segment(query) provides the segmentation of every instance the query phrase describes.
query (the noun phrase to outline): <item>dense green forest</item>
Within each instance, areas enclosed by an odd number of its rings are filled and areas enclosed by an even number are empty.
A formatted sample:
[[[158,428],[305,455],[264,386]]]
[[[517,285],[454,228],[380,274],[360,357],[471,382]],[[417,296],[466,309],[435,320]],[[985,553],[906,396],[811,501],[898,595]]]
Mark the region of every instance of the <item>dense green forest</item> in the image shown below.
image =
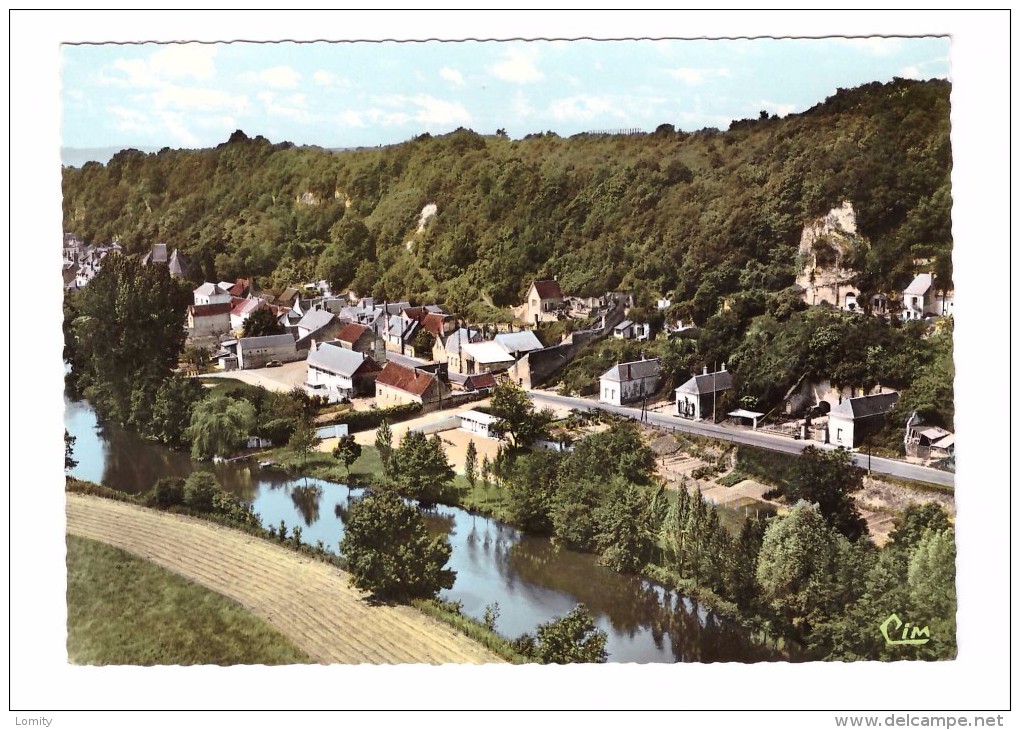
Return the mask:
[[[460,130],[439,137],[424,134],[400,145],[334,152],[235,134],[212,150],[121,151],[107,164],[63,169],[64,228],[95,244],[117,239],[131,253],[141,253],[158,240],[183,249],[210,281],[253,275],[271,287],[319,277],[381,297],[435,300],[467,315],[518,301],[532,276],[558,276],[566,292],[588,296],[619,288],[637,292],[645,305],[656,295],[671,294],[678,314],[702,323],[717,311],[720,298],[751,289],[777,293],[793,283],[800,232],[806,222],[846,199],[854,203],[860,230],[872,244],[855,263],[863,291],[898,290],[910,279],[914,257],[934,258],[942,277],[951,277],[949,83],[942,81],[897,81],[841,91],[802,114],[734,122],[729,130],[678,131],[666,120],[654,133],[631,135],[578,135],[565,140],[548,131],[517,140]],[[420,211],[433,202],[439,211],[419,233]]]

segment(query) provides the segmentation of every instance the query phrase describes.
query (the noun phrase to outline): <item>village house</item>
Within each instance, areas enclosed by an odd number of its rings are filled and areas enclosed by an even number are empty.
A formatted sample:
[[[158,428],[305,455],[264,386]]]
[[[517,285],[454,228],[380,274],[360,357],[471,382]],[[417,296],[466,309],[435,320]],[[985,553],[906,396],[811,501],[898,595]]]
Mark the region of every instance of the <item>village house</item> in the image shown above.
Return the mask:
[[[625,320],[614,327],[613,336],[618,339],[634,339],[640,341],[649,339],[650,333],[650,325],[642,323],[635,323],[629,320]]]
[[[450,372],[462,373],[464,368],[461,348],[463,344],[480,341],[482,336],[478,330],[462,327],[443,337],[437,338],[433,346],[432,357],[434,361],[447,363]]]
[[[344,348],[335,343],[322,343],[309,354],[307,360],[306,391],[311,395],[326,396],[331,403],[359,395],[370,396],[375,394],[375,381],[381,369],[372,357],[364,353]]]
[[[375,400],[377,407],[382,408],[414,403],[426,406],[439,404],[450,397],[450,392],[437,374],[425,372],[420,368],[410,368],[402,366],[391,360],[384,367],[376,380]]]
[[[313,338],[321,341],[333,339],[344,325],[330,312],[316,309],[306,313],[297,324],[297,335],[299,340],[303,340]]]
[[[526,322],[536,324],[543,321],[557,321],[557,316],[556,312],[564,307],[564,296],[557,280],[534,280],[531,285],[526,295],[520,318]]]
[[[231,295],[224,289],[214,283],[206,282],[199,287],[193,290],[193,297],[194,305],[198,306],[220,304],[231,304]]]
[[[515,364],[516,360],[500,343],[491,340],[473,343],[466,343],[461,346],[461,359],[464,368],[463,372],[469,375],[486,372],[495,373],[507,370]]]
[[[785,394],[783,402],[783,410],[786,415],[799,416],[814,408],[823,415],[846,399],[885,392],[891,392],[878,385],[870,389],[858,386],[846,386],[837,387],[829,380],[813,379],[802,376]]]
[[[211,303],[188,305],[187,324],[190,338],[213,337],[229,333],[231,329],[231,304],[227,303]]]
[[[618,406],[627,403],[641,400],[653,394],[658,389],[660,374],[660,363],[658,359],[643,359],[643,360],[618,364],[606,371],[600,378],[600,401]]]
[[[498,419],[494,416],[490,414],[475,410],[468,410],[457,414],[460,419],[460,428],[475,435],[490,439],[497,439],[500,438],[491,431],[492,426]]]
[[[924,273],[916,276],[907,288],[903,290],[901,304],[901,318],[905,321],[922,319],[933,316],[947,316],[953,314],[953,292],[937,292],[936,287],[936,279],[932,273]]]
[[[897,402],[899,394],[895,392],[888,392],[845,399],[829,411],[826,439],[828,443],[852,449],[860,445],[868,434],[880,428],[886,414]]]
[[[190,276],[192,268],[188,259],[179,249],[175,249],[170,253],[165,243],[156,243],[141,259],[141,266],[158,265],[167,266],[172,278],[186,278]]]
[[[342,348],[375,356],[382,352],[381,342],[372,329],[363,325],[351,323],[343,326],[336,337],[337,342]]]
[[[231,301],[233,305],[230,313],[231,329],[238,332],[242,330],[246,321],[251,314],[258,309],[270,307],[262,298],[255,297],[244,299],[233,297]]]
[[[504,350],[516,360],[533,351],[543,349],[544,346],[532,330],[526,330],[525,331],[501,333],[497,334],[493,337],[493,341],[500,345]]]
[[[908,419],[905,430],[904,441],[905,452],[907,456],[925,459],[932,458],[943,458],[953,455],[955,448],[955,437],[953,433],[941,427],[925,423],[915,410]]]
[[[242,369],[251,369],[264,367],[269,361],[290,362],[301,359],[303,354],[298,351],[295,340],[291,334],[282,334],[257,337],[243,338],[236,340],[236,350],[237,368]]]
[[[732,376],[725,368],[725,363],[720,370],[712,373],[705,367],[702,374],[694,376],[675,390],[677,411],[676,415],[683,418],[698,420],[709,418],[715,419],[715,412],[716,402],[720,394],[733,388]]]

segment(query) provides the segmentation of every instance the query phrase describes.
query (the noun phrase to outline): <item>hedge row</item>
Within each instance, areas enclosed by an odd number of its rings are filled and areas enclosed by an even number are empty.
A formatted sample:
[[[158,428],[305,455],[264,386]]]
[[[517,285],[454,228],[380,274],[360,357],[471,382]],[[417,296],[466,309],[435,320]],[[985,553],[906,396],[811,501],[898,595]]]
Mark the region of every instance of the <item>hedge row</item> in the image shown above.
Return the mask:
[[[421,404],[412,403],[381,409],[376,409],[365,411],[347,411],[338,415],[333,424],[347,424],[351,433],[376,429],[384,420],[391,423],[407,420],[421,413],[423,408]]]

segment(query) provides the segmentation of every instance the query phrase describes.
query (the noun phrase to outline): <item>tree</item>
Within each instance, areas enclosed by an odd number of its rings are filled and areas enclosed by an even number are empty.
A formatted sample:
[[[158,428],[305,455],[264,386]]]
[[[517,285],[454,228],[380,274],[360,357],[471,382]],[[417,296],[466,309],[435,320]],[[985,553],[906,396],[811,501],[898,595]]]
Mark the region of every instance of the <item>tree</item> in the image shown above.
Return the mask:
[[[636,572],[650,559],[654,544],[649,499],[637,486],[617,477],[606,485],[606,490],[601,503],[595,510],[596,521],[598,526],[594,543],[600,555],[600,563],[618,572]]]
[[[909,551],[917,547],[926,532],[941,532],[951,528],[949,517],[943,508],[933,501],[928,503],[909,505],[895,522],[895,527],[889,536],[891,545]]]
[[[408,431],[403,438],[399,448],[393,454],[393,473],[401,492],[407,497],[419,500],[425,508],[440,501],[453,479],[454,472],[448,461],[441,441],[437,435],[429,438],[419,431]]]
[[[65,470],[69,470],[75,468],[78,463],[73,457],[73,448],[77,438],[71,435],[65,427],[64,441],[65,445]]]
[[[249,315],[245,321],[242,330],[242,337],[256,337],[280,334],[285,333],[284,329],[268,306],[261,306]]]
[[[392,461],[393,457],[392,436],[392,432],[387,421],[383,420],[376,430],[375,443],[375,447],[379,453],[380,459],[382,463],[384,474],[388,477],[392,477]]]
[[[208,512],[212,511],[216,494],[220,491],[218,483],[212,474],[202,471],[194,471],[186,478],[183,488],[183,499],[185,504],[192,508],[201,512]]]
[[[441,590],[452,588],[456,575],[454,571],[444,568],[452,552],[447,536],[429,537],[424,521],[419,512],[392,492],[369,492],[351,506],[345,524],[345,533],[339,547],[355,586],[371,593],[380,600],[404,600],[433,597]]]
[[[474,444],[473,440],[469,440],[465,456],[465,476],[471,489],[474,489],[476,483],[477,477],[478,464],[477,449]]]
[[[553,420],[552,412],[546,410],[536,411],[526,391],[508,380],[497,385],[493,393],[490,406],[490,413],[497,419],[490,427],[491,432],[501,438],[506,437],[510,439],[511,448],[516,450],[529,445],[537,439],[546,435],[548,426]]]
[[[337,444],[332,451],[333,458],[342,463],[346,467],[348,482],[350,479],[350,468],[357,460],[361,456],[362,450],[361,446],[356,441],[353,435],[339,437]]]
[[[537,630],[536,644],[534,651],[536,659],[544,664],[595,663],[603,663],[607,661],[608,655],[605,649],[607,634],[596,626],[592,615],[583,604],[579,604],[566,615],[556,620],[540,625]]]
[[[956,615],[957,609],[955,532],[951,528],[939,532],[927,531],[918,543],[910,559],[907,572],[909,593],[915,620],[926,623],[930,628],[933,639],[924,649],[936,658],[954,658],[956,654]]]
[[[317,447],[321,440],[317,435],[314,427],[309,423],[302,421],[295,429],[288,442],[288,447],[300,458],[300,463],[304,464],[308,457]]]
[[[254,407],[248,400],[231,398],[228,396],[219,396],[202,400],[193,410],[190,423],[187,430],[187,435],[192,444],[191,454],[194,459],[208,459],[216,455],[228,454],[241,448],[254,428],[256,420]]]
[[[512,465],[507,483],[508,502],[507,511],[511,522],[527,532],[542,534],[551,534],[553,530],[551,514],[557,489],[557,475],[562,456],[556,452],[541,450],[519,454]]]
[[[829,527],[816,505],[800,502],[786,515],[771,522],[766,531],[758,557],[756,578],[762,597],[784,624],[803,640],[807,638],[815,626],[838,614],[848,604],[843,577],[845,573],[843,560],[849,557],[850,542]]]
[[[163,381],[156,392],[151,408],[151,418],[142,433],[155,438],[173,448],[182,448],[187,442],[187,432],[195,405],[205,397],[205,390],[197,379],[175,375]]]
[[[825,451],[809,445],[793,462],[781,491],[791,501],[802,500],[819,505],[821,513],[829,525],[851,540],[855,540],[867,533],[867,526],[851,495],[863,488],[863,472],[852,465],[850,452],[844,449]]]
[[[100,418],[128,426],[133,410],[133,402],[151,402],[156,391],[177,365],[186,338],[185,317],[190,295],[185,286],[171,278],[165,266],[141,266],[136,260],[124,255],[112,254],[104,258],[102,267],[86,288],[69,295],[65,313],[65,357],[72,366],[68,379],[72,392],[81,394],[90,401]]]

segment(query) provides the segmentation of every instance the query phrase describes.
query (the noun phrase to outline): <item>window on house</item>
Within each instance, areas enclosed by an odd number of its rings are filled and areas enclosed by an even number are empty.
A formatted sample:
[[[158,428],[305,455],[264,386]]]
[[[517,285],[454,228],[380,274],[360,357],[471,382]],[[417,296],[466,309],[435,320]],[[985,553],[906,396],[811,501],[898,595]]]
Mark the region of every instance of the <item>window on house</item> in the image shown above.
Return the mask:
[[[839,428],[837,430],[837,440],[841,441],[843,437],[842,438],[842,433],[843,429]]]

